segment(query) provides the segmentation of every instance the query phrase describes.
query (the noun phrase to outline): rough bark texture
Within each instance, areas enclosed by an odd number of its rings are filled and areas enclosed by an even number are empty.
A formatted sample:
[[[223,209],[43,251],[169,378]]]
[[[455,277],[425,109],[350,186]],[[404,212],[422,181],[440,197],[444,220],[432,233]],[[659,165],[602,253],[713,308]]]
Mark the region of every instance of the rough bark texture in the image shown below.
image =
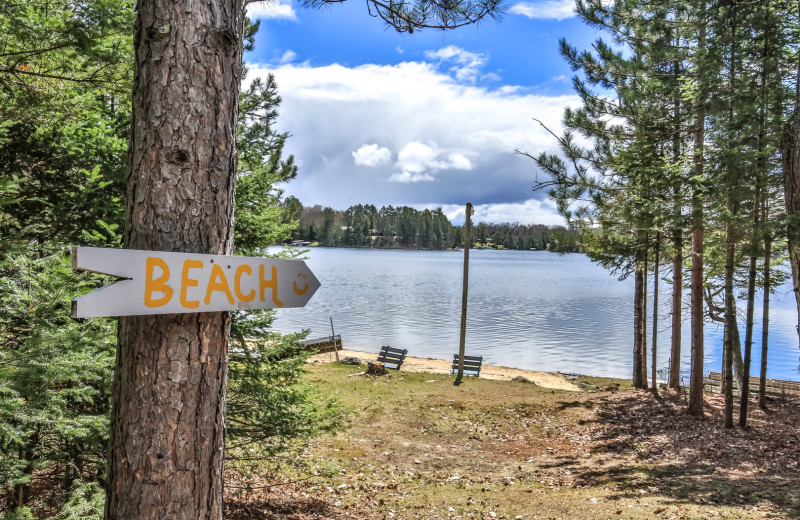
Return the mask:
[[[704,221],[702,195],[695,189],[692,199],[692,235],[691,282],[691,363],[689,409],[690,414],[699,417],[704,417],[703,381],[704,371],[703,363],[704,359],[703,328],[704,317],[703,308],[703,275],[704,231],[703,227]],[[697,178],[702,178],[703,170],[704,111],[699,109],[697,119],[695,133],[694,171]]]
[[[659,292],[659,269],[661,236],[659,232],[655,246],[654,270],[653,301],[652,324],[652,337],[651,368],[651,389],[654,393],[658,393],[657,380],[657,350],[658,318]]]
[[[127,186],[127,217],[124,248],[230,254],[232,250],[235,173],[235,135],[242,52],[243,6],[241,0],[139,0],[135,39],[135,68],[132,129]],[[230,321],[228,312],[121,318],[113,398],[106,519],[221,519],[227,347]]]
[[[677,226],[673,236],[673,241],[675,252],[673,258],[672,310],[672,329],[670,367],[669,386],[672,389],[678,389],[681,385],[681,345],[682,317],[683,273],[683,245],[682,232]]]
[[[641,266],[641,262],[637,262],[635,269],[634,282],[634,339],[633,364],[632,385],[636,388],[646,388],[646,383],[644,380],[644,374],[642,370],[642,351],[641,349],[643,342],[642,338],[643,334],[642,326],[644,313],[643,309],[644,289],[643,270]]]
[[[758,405],[760,409],[766,410],[766,388],[767,366],[769,323],[769,312],[771,281],[771,271],[770,267],[771,255],[771,241],[768,237],[765,241],[765,248],[763,278],[763,298],[762,321],[762,345],[760,371],[759,392]],[[766,211],[764,211],[765,216],[766,221]]]
[[[782,153],[784,180],[784,188],[789,245],[789,256],[791,265],[793,288],[796,300],[798,312],[798,323],[800,323],[800,110],[796,107],[793,115],[785,127],[782,145]],[[800,335],[800,326],[797,331]]]

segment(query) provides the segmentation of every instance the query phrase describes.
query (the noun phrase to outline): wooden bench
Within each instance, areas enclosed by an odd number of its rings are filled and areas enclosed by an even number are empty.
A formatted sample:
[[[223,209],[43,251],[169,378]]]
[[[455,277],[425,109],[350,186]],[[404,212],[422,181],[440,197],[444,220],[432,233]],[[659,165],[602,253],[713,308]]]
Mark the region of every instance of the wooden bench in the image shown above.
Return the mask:
[[[400,349],[387,346],[382,346],[377,361],[380,362],[384,362],[385,368],[399,370],[404,361],[407,353],[407,349]]]
[[[767,394],[776,395],[800,395],[800,382],[796,381],[780,380],[767,378],[765,388]],[[704,379],[706,390],[711,393],[720,393],[722,385],[722,374],[718,372],[710,372],[708,376]],[[750,391],[751,394],[758,394],[759,390],[760,378],[751,376],[749,381]],[[734,393],[739,394],[737,382],[734,377],[733,386],[734,384]]]
[[[470,356],[464,355],[463,372],[466,375],[473,375],[478,378],[482,364],[482,356]],[[458,371],[459,359],[459,355],[455,353],[451,373],[455,375]]]

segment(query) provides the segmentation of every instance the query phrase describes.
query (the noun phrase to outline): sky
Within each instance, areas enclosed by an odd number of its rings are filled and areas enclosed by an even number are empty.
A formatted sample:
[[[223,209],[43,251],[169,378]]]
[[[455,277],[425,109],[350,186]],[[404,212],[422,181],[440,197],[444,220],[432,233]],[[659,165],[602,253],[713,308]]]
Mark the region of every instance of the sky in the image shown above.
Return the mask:
[[[542,151],[556,151],[555,139],[533,119],[538,119],[559,134],[564,107],[580,105],[570,83],[573,73],[558,52],[561,37],[583,50],[601,35],[581,22],[573,13],[574,0],[506,0],[503,18],[447,31],[430,29],[401,34],[370,14],[365,2],[352,0],[318,9],[305,8],[294,0],[250,3],[247,16],[261,20],[254,50],[245,54],[247,81],[273,73],[283,100],[279,108],[278,131],[290,133],[284,154],[293,154],[298,165],[298,177],[281,188],[307,206],[319,204],[341,210],[356,204],[412,206],[418,209],[440,207],[455,224],[463,223],[465,202],[475,205],[474,222],[562,225],[564,221],[544,192],[533,192],[533,182],[544,177],[531,159],[515,152],[519,150],[535,156]]]

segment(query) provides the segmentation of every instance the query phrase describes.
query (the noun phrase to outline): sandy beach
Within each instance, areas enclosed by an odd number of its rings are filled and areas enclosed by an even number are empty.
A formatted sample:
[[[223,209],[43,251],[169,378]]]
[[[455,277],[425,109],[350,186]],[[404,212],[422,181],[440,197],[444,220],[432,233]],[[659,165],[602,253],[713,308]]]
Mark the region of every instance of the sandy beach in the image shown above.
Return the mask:
[[[579,387],[568,380],[561,374],[524,370],[499,366],[494,366],[483,364],[480,374],[480,378],[498,380],[513,380],[516,376],[521,376],[542,387],[561,390],[580,391]],[[450,374],[452,361],[432,358],[424,358],[407,356],[402,366],[401,371],[430,373],[435,374]],[[362,352],[344,349],[339,351],[340,359],[348,356],[357,357],[363,361],[376,360],[377,353]],[[314,355],[309,358],[309,363],[328,363],[336,360],[335,353],[331,351]]]

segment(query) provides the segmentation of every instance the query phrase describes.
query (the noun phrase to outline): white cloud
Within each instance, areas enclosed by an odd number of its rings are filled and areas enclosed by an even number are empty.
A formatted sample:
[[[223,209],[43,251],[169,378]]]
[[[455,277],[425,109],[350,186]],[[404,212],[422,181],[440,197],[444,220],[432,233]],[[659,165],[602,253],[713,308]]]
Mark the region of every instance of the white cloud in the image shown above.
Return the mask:
[[[576,16],[575,9],[575,0],[547,0],[535,2],[521,2],[512,6],[509,10],[510,13],[524,16],[534,19],[554,19],[559,21]]]
[[[426,173],[416,173],[405,171],[401,173],[396,173],[390,176],[388,180],[391,182],[404,183],[408,183],[427,182],[434,181],[434,177]]]
[[[391,175],[390,180],[397,182],[417,182],[421,180],[434,180],[433,174],[439,171],[451,169],[460,170],[471,170],[474,166],[466,156],[467,152],[449,152],[445,150],[441,150],[435,142],[424,143],[413,141],[408,143],[400,150],[395,166],[402,171],[402,175]],[[412,180],[423,175],[427,178]]]
[[[450,69],[454,74],[456,79],[474,84],[478,77],[480,69],[489,61],[485,54],[472,53],[453,45],[451,45],[435,51],[428,51],[424,53],[428,60],[443,62],[449,62],[456,63]],[[495,73],[491,79],[501,79]]]
[[[564,218],[558,215],[554,203],[549,199],[542,200],[534,199],[528,199],[523,202],[515,203],[481,204],[475,205],[472,221],[476,223],[484,222],[489,223],[519,223],[524,225],[541,224],[555,226],[566,224]],[[465,219],[465,205],[447,205],[441,207],[446,216],[456,225],[462,225]],[[434,209],[431,205],[427,205],[428,209]]]
[[[564,106],[580,106],[576,95],[549,96],[531,93],[530,89],[507,85],[492,89],[461,83],[431,62],[405,62],[394,65],[363,65],[351,68],[336,64],[317,67],[304,63],[263,66],[248,64],[249,78],[274,73],[283,102],[279,108],[278,130],[291,133],[284,152],[303,164],[296,179],[286,185],[286,194],[296,196],[306,205],[322,204],[343,210],[354,204],[460,206],[470,199],[479,207],[496,208],[486,214],[496,220],[528,222],[531,214],[551,222],[559,219],[550,204],[526,201],[533,197],[544,198],[546,194],[530,192],[538,171],[533,161],[513,153],[518,149],[533,154],[556,150],[555,140],[531,118],[539,119],[559,134]]]
[[[247,5],[247,16],[253,19],[259,18],[262,19],[282,19],[294,21],[298,21],[297,15],[292,6],[291,0],[268,0],[266,1],[257,1]]]
[[[293,51],[291,50],[287,50],[281,57],[279,61],[279,62],[283,64],[292,62],[297,58],[297,54]]]
[[[391,151],[385,147],[380,147],[376,144],[364,144],[355,151],[352,154],[355,164],[361,166],[367,166],[371,167],[387,163],[391,160]]]

